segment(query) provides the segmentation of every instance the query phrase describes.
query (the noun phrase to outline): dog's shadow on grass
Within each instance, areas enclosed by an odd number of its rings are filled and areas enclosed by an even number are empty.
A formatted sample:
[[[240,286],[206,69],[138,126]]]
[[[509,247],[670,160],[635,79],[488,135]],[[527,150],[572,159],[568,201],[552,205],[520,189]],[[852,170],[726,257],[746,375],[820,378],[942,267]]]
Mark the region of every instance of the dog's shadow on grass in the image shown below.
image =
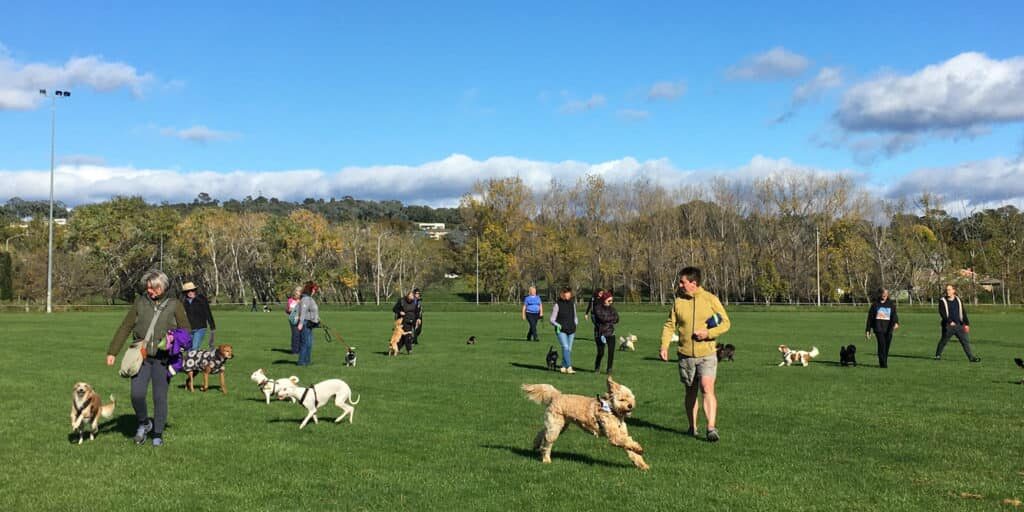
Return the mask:
[[[297,362],[293,360],[285,359],[279,359],[274,361],[270,364],[275,365],[287,364],[292,365],[297,365]]]
[[[547,366],[541,365],[528,364],[516,362],[510,362],[509,364],[515,367],[533,370],[538,370],[546,372],[553,372]]]
[[[601,466],[615,468],[631,468],[634,466],[627,464],[618,464],[593,458],[589,456],[580,454],[552,451],[551,455],[552,459],[557,459],[580,463],[592,466]],[[528,459],[539,460],[539,455],[537,451],[514,446],[494,445],[481,445],[482,448],[501,450],[505,450]]]

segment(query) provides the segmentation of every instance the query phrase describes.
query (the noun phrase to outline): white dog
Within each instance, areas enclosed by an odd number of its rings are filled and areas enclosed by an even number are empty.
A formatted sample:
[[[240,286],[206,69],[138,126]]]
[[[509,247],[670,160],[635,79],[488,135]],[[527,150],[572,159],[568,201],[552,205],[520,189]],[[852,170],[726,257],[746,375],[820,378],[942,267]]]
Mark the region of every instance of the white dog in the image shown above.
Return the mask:
[[[635,351],[635,343],[637,342],[637,338],[634,334],[630,334],[624,337],[619,336],[619,345],[618,349],[621,351]]]
[[[778,349],[782,354],[782,362],[777,366],[789,366],[795,362],[800,362],[804,367],[808,366],[809,361],[819,355],[818,347],[812,347],[812,351],[794,350],[785,345],[779,345]]]
[[[359,399],[352,400],[352,393],[350,387],[343,381],[339,379],[329,379],[316,384],[311,387],[300,387],[293,385],[285,385],[278,390],[278,399],[290,398],[297,399],[309,412],[300,425],[301,430],[312,418],[315,424],[319,422],[316,414],[318,409],[329,401],[332,396],[335,398],[334,402],[337,407],[341,408],[343,412],[334,422],[338,423],[347,415],[351,424],[354,416],[354,405],[358,404]]]
[[[291,385],[293,386],[299,382],[299,378],[295,376],[280,379],[272,380],[265,375],[264,370],[261,368],[253,372],[249,378],[254,381],[265,396],[266,403],[270,405],[270,397],[278,392],[284,385]],[[293,397],[292,401],[294,404],[295,400]]]

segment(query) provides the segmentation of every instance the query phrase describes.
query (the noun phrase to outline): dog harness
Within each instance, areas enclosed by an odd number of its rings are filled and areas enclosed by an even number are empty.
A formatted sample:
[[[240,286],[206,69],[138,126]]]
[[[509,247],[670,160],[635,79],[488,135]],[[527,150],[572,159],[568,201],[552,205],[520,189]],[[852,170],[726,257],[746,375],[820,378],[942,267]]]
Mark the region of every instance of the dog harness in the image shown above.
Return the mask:
[[[304,391],[299,400],[299,402],[304,404],[305,399],[308,393],[311,391],[313,392],[314,404],[313,404],[315,408],[318,404],[317,391],[316,393],[315,387],[307,387]]]
[[[272,381],[269,379],[265,379],[265,380],[257,384],[258,388],[262,391],[264,387],[267,383],[271,383],[272,387],[270,393],[271,394],[275,394],[277,386],[276,381]]]
[[[88,407],[88,401],[84,406],[80,407],[76,404],[73,404],[76,411],[76,414],[75,421],[78,421],[82,416],[84,412]]]

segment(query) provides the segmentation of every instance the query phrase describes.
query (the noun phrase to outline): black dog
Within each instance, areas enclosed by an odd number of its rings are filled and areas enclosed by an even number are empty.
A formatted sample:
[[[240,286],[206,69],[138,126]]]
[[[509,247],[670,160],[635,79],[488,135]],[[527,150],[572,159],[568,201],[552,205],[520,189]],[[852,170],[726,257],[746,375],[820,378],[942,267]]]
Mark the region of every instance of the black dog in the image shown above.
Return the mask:
[[[856,350],[856,346],[852,344],[845,347],[841,346],[840,351],[840,362],[841,366],[846,366],[851,365],[855,367],[857,366],[856,357],[855,359]]]
[[[547,368],[553,371],[557,369],[558,355],[557,351],[551,346],[546,356],[546,360]]]
[[[466,342],[466,344],[476,344],[477,340],[476,340],[475,336],[469,336],[469,337]]]
[[[726,344],[724,345],[718,345],[716,349],[716,355],[718,361],[728,360],[734,362],[735,346],[731,344]]]
[[[1024,369],[1024,361],[1020,358],[1014,358],[1015,363],[1021,368]],[[1020,384],[1024,385],[1024,379],[1023,377],[1020,383]]]

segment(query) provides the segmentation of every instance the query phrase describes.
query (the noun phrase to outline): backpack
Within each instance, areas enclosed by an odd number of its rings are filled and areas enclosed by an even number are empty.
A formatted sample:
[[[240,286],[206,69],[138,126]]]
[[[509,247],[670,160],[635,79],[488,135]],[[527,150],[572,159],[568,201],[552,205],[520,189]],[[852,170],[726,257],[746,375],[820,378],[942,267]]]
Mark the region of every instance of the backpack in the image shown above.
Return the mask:
[[[289,323],[294,326],[298,324],[299,319],[299,315],[300,303],[296,303],[293,307],[291,311],[288,316]]]

